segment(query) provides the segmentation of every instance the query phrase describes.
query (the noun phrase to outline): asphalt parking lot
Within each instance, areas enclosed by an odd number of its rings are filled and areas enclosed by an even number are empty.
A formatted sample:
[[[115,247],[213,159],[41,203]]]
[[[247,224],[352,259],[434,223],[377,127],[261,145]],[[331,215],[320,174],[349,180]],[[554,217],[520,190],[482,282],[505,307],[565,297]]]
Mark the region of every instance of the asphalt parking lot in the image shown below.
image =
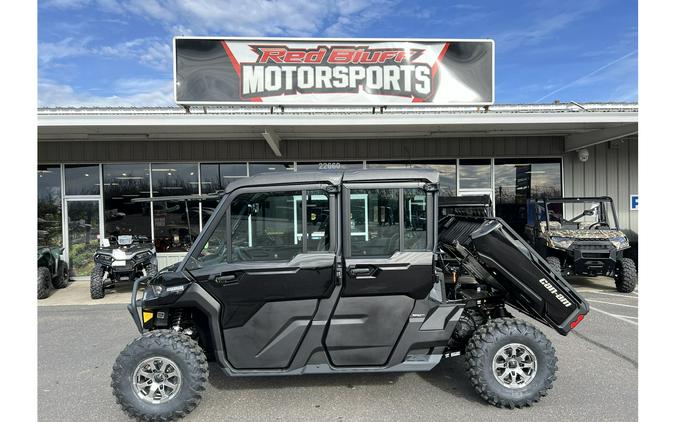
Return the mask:
[[[444,361],[429,373],[312,375],[293,377],[226,378],[216,366],[211,366],[208,386],[202,402],[185,421],[262,420],[288,421],[441,420],[459,420],[490,421],[498,419],[550,421],[555,420],[637,420],[638,356],[638,292],[620,295],[614,289],[610,279],[575,279],[573,284],[587,299],[592,308],[588,316],[573,333],[565,338],[535,322],[553,342],[559,359],[557,380],[551,393],[532,408],[508,410],[488,406],[474,393],[464,373],[462,357]],[[73,305],[71,301],[58,299],[83,287],[77,284],[54,294],[49,302],[41,301],[38,312],[38,420],[90,421],[95,420],[118,421],[128,420],[114,401],[110,386],[110,372],[117,353],[138,334],[123,304],[128,301],[128,293],[122,292],[99,305]]]

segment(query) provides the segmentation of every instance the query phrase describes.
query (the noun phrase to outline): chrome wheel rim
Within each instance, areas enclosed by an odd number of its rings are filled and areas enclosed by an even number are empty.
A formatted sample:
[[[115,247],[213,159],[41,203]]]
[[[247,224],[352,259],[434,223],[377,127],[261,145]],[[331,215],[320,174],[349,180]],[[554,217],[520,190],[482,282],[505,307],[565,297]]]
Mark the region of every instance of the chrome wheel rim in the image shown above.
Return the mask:
[[[175,397],[181,386],[182,378],[180,370],[176,364],[168,358],[156,356],[142,361],[136,368],[133,375],[132,384],[134,391],[140,399],[146,402],[154,404],[160,404],[168,401]]]
[[[520,343],[510,343],[500,348],[493,358],[492,366],[493,374],[498,382],[503,386],[510,389],[516,389],[523,388],[529,384],[535,377],[537,370],[537,358],[530,348]]]

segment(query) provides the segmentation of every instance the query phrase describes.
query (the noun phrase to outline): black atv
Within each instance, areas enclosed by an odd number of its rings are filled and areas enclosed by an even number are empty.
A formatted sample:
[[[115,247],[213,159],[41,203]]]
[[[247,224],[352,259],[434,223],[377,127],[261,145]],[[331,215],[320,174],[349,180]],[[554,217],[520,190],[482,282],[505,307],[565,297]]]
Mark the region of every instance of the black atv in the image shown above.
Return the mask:
[[[62,254],[65,248],[57,247],[38,246],[37,251],[37,298],[42,299],[47,298],[52,292],[54,288],[60,289],[67,287],[69,279],[68,264],[62,258]]]
[[[527,407],[547,394],[555,378],[557,357],[550,341],[531,323],[511,317],[511,307],[566,336],[587,314],[589,306],[562,277],[501,219],[482,216],[449,215],[438,221],[438,172],[417,169],[259,175],[229,184],[220,203],[183,261],[174,267],[135,281],[128,309],[141,334],[120,353],[112,369],[112,389],[119,404],[128,415],[148,421],[165,421],[186,415],[199,404],[208,378],[208,360],[214,361],[229,376],[261,376],[433,370],[443,358],[466,355],[470,382],[481,397],[496,406]],[[460,262],[461,277],[454,276],[451,262]],[[141,283],[146,285],[140,302],[135,295]]]
[[[134,282],[136,278],[156,275],[158,271],[156,253],[154,246],[150,240],[145,236],[122,235],[117,237],[113,236],[104,240],[102,247],[98,249],[94,255],[95,265],[90,276],[90,295],[92,299],[99,299],[104,297],[106,288],[113,287],[117,282],[124,281]]]
[[[586,276],[606,276],[614,278],[617,291],[624,293],[632,292],[637,285],[638,277],[636,266],[633,260],[623,255],[630,246],[628,239],[618,226],[618,221],[612,199],[608,197],[585,197],[583,198],[555,198],[540,200],[531,200],[528,204],[528,223],[525,228],[525,236],[538,253],[546,259],[550,266],[565,276],[581,275]]]

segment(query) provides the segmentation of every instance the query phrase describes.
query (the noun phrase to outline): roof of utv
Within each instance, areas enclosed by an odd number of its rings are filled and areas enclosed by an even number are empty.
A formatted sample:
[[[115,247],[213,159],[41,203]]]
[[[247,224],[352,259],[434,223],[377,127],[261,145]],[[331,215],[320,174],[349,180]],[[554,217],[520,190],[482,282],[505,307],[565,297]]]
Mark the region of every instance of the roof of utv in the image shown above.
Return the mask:
[[[369,182],[380,182],[384,181],[393,182],[416,181],[438,184],[439,180],[439,174],[436,170],[426,169],[374,169],[372,170],[351,170],[332,172],[318,172],[314,171],[308,172],[264,173],[247,178],[240,179],[229,184],[224,193],[229,193],[237,189],[245,187],[266,186],[315,183],[325,183],[338,186],[342,183]]]

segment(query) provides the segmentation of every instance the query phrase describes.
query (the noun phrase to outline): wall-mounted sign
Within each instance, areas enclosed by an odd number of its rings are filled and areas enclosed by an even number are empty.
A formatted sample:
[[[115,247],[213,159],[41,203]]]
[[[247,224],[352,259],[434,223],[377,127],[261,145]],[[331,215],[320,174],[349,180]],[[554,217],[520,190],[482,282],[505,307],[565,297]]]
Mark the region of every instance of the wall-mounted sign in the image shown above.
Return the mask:
[[[175,101],[180,104],[238,104],[242,103],[280,105],[398,105],[421,104],[446,105],[488,105],[494,103],[494,42],[490,40],[476,40],[312,39],[176,37],[174,41],[174,63]]]
[[[631,212],[633,210],[637,211],[638,209],[638,195],[636,194],[632,195],[630,195],[630,208]]]

